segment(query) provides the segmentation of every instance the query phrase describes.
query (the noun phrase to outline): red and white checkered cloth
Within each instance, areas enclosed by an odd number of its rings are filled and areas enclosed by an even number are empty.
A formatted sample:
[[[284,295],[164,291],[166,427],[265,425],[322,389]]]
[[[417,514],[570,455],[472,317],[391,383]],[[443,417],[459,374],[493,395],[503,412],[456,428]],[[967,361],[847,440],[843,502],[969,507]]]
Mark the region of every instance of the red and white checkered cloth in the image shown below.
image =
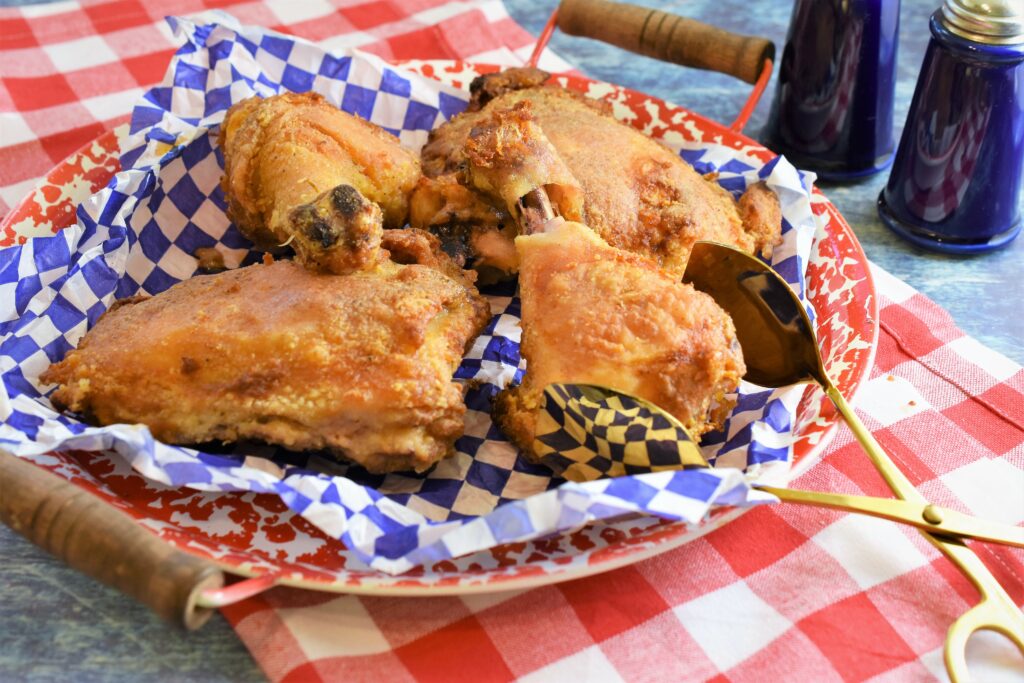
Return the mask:
[[[186,15],[209,9],[227,10],[243,23],[264,26],[319,42],[327,48],[355,47],[389,59],[471,59],[481,63],[508,63],[517,56],[523,59],[533,50],[534,38],[510,18],[500,0],[165,0],[161,2],[119,0],[112,2],[64,2],[0,9],[0,215],[4,215],[35,187],[36,181],[64,158],[112,127],[127,120],[133,105],[146,89],[160,81],[178,44],[162,17],[169,15]]]
[[[597,576],[522,592],[479,596],[412,599],[337,596],[282,588],[223,611],[272,681],[280,681],[689,681],[945,681],[942,648],[948,626],[978,600],[969,582],[916,531],[889,522],[817,508],[781,505],[757,508],[693,543],[636,565]],[[1024,518],[1024,369],[963,334],[943,309],[882,270],[874,269],[881,305],[881,330],[874,374],[857,396],[863,421],[910,479],[933,502],[1015,525]],[[845,427],[835,438],[823,460],[792,484],[797,488],[892,497],[889,490]],[[976,681],[1022,680],[1024,663],[1007,639],[982,632],[973,638],[968,653]],[[1024,552],[971,541],[971,545],[1018,604],[1024,603]]]
[[[433,599],[367,598],[278,589],[224,611],[271,680],[505,681],[622,680],[806,681],[919,680],[945,679],[941,651],[946,628],[978,599],[969,582],[915,531],[884,521],[813,508],[780,505],[758,508],[701,539],[653,559],[603,575],[523,592]],[[174,46],[160,17],[224,5],[244,22],[269,26],[330,44],[353,45],[389,58],[467,58],[508,64],[509,51],[524,58],[534,39],[510,20],[500,2],[456,2],[443,0],[226,2],[213,0],[173,0],[150,6],[131,1],[81,4],[73,2],[0,10],[0,215],[20,200],[50,167],[109,127],[124,120],[135,97],[161,78]],[[857,397],[861,417],[917,487],[934,502],[1011,524],[1024,523],[1024,370],[963,334],[944,311],[903,283],[876,268],[882,328],[874,373]],[[890,493],[846,429],[841,430],[822,461],[792,484],[800,488],[884,496]],[[1024,666],[1013,647],[996,635],[978,634],[967,651],[978,681],[1022,680]],[[1024,603],[1024,553],[998,546],[971,544],[1018,604]]]

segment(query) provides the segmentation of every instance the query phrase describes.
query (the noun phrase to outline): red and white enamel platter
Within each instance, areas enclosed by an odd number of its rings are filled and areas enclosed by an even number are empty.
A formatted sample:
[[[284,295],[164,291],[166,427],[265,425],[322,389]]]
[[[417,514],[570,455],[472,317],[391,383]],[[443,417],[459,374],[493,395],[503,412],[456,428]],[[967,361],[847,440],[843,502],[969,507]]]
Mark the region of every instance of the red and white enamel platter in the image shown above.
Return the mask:
[[[74,452],[37,457],[34,461],[119,508],[172,545],[216,563],[228,572],[249,576],[273,574],[274,583],[328,591],[386,595],[439,595],[519,589],[576,578],[631,564],[682,545],[736,518],[743,510],[719,510],[701,525],[694,526],[647,517],[634,517],[591,525],[562,536],[508,545],[389,577],[364,565],[338,541],[325,536],[272,495],[203,492],[162,486],[144,479],[119,458],[93,453]],[[850,398],[871,370],[877,334],[877,302],[867,260],[851,229],[830,202],[815,189],[811,209],[826,220],[815,237],[807,274],[807,293],[817,313],[817,333],[830,376],[845,395]],[[102,135],[53,169],[39,186],[0,223],[0,247],[22,243],[28,238],[52,234],[74,222],[76,204],[103,187],[119,169],[119,145],[128,130],[126,125]],[[565,87],[611,102],[616,116],[656,139],[716,142],[766,162],[775,155],[749,138],[681,108],[628,89],[575,76],[558,78]],[[814,464],[836,425],[837,414],[818,389],[809,386],[799,405],[795,422],[794,477]],[[409,62],[405,66],[457,87],[466,87],[473,77],[496,68],[449,61]]]

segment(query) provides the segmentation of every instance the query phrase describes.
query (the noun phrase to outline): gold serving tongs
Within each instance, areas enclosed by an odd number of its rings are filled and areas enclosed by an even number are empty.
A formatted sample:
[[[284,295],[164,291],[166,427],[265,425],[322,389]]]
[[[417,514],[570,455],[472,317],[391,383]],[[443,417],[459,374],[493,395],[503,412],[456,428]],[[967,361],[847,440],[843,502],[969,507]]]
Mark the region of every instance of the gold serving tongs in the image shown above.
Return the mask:
[[[578,482],[630,474],[683,469],[707,468],[708,464],[696,441],[684,425],[659,406],[636,396],[604,386],[583,384],[553,384],[546,386],[535,428],[534,450],[540,460],[565,479]],[[1024,528],[993,522],[919,500],[902,500],[755,485],[758,490],[768,492],[786,502],[848,511],[915,526],[924,531],[956,538],[970,538],[1024,548]]]
[[[579,482],[600,478],[674,469],[696,469],[708,466],[698,445],[682,423],[661,408],[645,400],[608,387],[580,384],[552,384],[545,388],[533,446],[541,461],[566,479]],[[786,502],[831,508],[873,516],[913,525],[960,569],[981,594],[982,601],[955,621],[948,631],[944,651],[947,670],[953,683],[970,682],[965,656],[967,639],[977,630],[989,629],[1006,635],[1024,653],[1024,615],[978,557],[962,541],[966,537],[1023,547],[1024,529],[988,521],[929,504],[890,461],[858,421],[855,428],[870,441],[862,442],[882,473],[889,467],[886,479],[901,500],[846,495],[763,486],[756,489],[772,493]],[[638,440],[635,432],[644,433]]]
[[[967,640],[976,630],[989,629],[1006,635],[1024,655],[1024,615],[974,552],[965,545],[963,537],[993,541],[1022,547],[1024,529],[984,520],[929,504],[895,464],[867,430],[826,373],[811,322],[797,296],[783,278],[757,258],[732,247],[712,242],[698,242],[693,249],[683,280],[712,296],[733,318],[747,367],[746,380],[770,388],[810,382],[819,384],[836,407],[875,466],[899,500],[895,500],[760,487],[786,501],[848,510],[914,524],[938,550],[947,556],[978,589],[982,600],[953,623],[947,634],[944,655],[947,671],[954,682],[969,681],[965,652]]]

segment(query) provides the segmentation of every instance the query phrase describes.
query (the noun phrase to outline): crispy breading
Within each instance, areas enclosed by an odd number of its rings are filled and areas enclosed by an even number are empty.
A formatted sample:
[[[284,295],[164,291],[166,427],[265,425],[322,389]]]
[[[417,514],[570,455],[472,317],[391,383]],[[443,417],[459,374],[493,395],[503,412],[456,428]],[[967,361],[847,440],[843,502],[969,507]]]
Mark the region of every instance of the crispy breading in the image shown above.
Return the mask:
[[[82,413],[95,424],[142,423],[161,441],[178,444],[259,439],[296,450],[325,449],[374,471],[424,470],[448,454],[463,430],[463,391],[451,378],[465,350],[490,318],[488,305],[468,282],[429,265],[385,263],[373,270],[342,275],[314,273],[289,260],[189,279],[152,298],[139,297],[111,308],[65,359],[48,370],[42,380],[62,385],[50,398],[56,407]]]
[[[715,240],[768,255],[781,238],[781,222],[744,221],[750,214],[712,180],[703,178],[676,153],[632,127],[613,118],[607,106],[559,87],[537,85],[536,75],[517,80],[509,71],[480,79],[475,96],[485,103],[477,110],[472,108],[436,129],[421,154],[425,179],[417,188],[411,201],[425,205],[439,204],[429,196],[452,182],[477,191],[500,215],[494,221],[478,210],[472,223],[459,218],[457,227],[470,234],[463,240],[471,244],[480,242],[479,233],[497,230],[515,219],[504,198],[515,187],[481,188],[473,182],[472,155],[482,156],[480,131],[501,115],[512,121],[515,109],[529,103],[529,118],[518,117],[543,135],[543,145],[552,147],[560,165],[549,163],[548,168],[565,168],[572,182],[561,182],[561,187],[576,186],[582,190],[582,221],[613,246],[654,258],[666,270],[681,276],[694,241]],[[451,227],[442,212],[413,214],[413,226],[426,228]],[[759,198],[759,206],[777,200],[771,192]],[[489,78],[499,80],[491,95],[487,87]],[[495,144],[511,135],[495,135],[490,138]],[[490,254],[477,251],[484,262],[490,264]],[[766,210],[753,218],[769,216]]]
[[[677,417],[696,437],[720,425],[733,406],[726,395],[737,388],[745,369],[732,320],[710,297],[681,282],[646,257],[612,247],[584,225],[554,219],[543,232],[515,238],[520,260],[519,282],[522,305],[522,354],[528,363],[522,384],[499,394],[494,407],[494,417],[506,435],[527,454],[532,453],[536,417],[545,387],[553,383],[581,383],[607,386],[649,400]]]
[[[408,216],[408,197],[421,174],[417,156],[399,145],[397,138],[375,125],[338,109],[316,93],[287,93],[263,99],[249,97],[227,111],[218,141],[225,154],[225,174],[222,184],[228,203],[228,216],[245,235],[264,250],[274,249],[288,242],[293,234],[290,217],[292,210],[341,185],[350,186],[370,203],[377,205],[384,228],[401,228]]]
[[[554,146],[537,123],[530,101],[522,101],[507,109],[497,109],[478,122],[467,139],[465,152],[467,157],[470,182],[479,191],[499,202],[519,224],[523,224],[521,199],[533,190],[542,189],[548,201],[555,206],[560,216],[568,220],[581,220],[583,213],[583,194],[580,185]]]
[[[65,359],[45,372],[43,379],[60,385],[50,398],[56,407],[77,411],[98,424],[145,423],[157,439],[177,444],[260,439],[295,450],[324,449],[376,472],[424,470],[452,452],[454,442],[462,433],[465,408],[461,386],[451,380],[464,352],[490,319],[489,305],[472,284],[476,274],[465,272],[440,250],[438,238],[419,230],[384,230],[384,226],[401,227],[407,212],[407,195],[420,176],[418,160],[382,129],[338,110],[315,94],[288,94],[242,101],[229,110],[220,134],[225,160],[224,187],[230,219],[262,248],[291,245],[296,261],[275,261],[185,281],[156,296],[116,302]]]

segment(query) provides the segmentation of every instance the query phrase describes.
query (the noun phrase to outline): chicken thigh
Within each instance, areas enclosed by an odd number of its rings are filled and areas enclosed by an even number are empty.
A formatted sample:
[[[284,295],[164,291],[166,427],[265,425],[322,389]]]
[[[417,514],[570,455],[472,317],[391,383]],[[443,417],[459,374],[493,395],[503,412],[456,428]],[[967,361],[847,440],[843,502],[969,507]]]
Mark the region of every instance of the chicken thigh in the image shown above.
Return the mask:
[[[681,276],[694,241],[715,240],[768,255],[781,238],[781,214],[776,196],[762,184],[753,185],[738,201],[711,179],[702,177],[672,150],[612,117],[607,106],[559,87],[541,85],[548,75],[535,69],[512,69],[475,80],[469,109],[433,131],[421,157],[424,174],[412,196],[410,219],[413,226],[432,229],[451,244],[448,249],[475,257],[478,266],[508,274],[517,268],[511,241],[516,237],[515,212],[509,210],[508,195],[521,196],[525,187],[559,186],[572,196],[560,198],[574,209],[561,216],[584,222],[611,246],[653,258],[665,271]],[[515,140],[525,141],[544,152],[545,164],[534,163],[529,172],[514,167],[506,168],[498,185],[483,183],[472,172],[474,158]]]
[[[548,221],[540,232],[515,238],[520,267],[519,283],[522,306],[522,355],[528,361],[522,384],[500,393],[494,407],[495,418],[505,434],[524,452],[534,454],[535,423],[546,386],[556,383],[593,384],[609,387],[650,401],[674,415],[696,437],[720,425],[735,403],[726,396],[737,388],[745,369],[732,320],[710,297],[684,284],[646,257],[612,247],[587,226],[558,218]]]
[[[144,423],[160,441],[177,444],[258,439],[295,450],[323,449],[377,472],[426,469],[452,452],[453,443],[463,433],[463,389],[451,379],[466,349],[490,318],[489,307],[473,286],[438,248],[437,238],[419,231],[386,231],[383,242],[403,264],[393,262],[375,239],[374,267],[341,275],[312,272],[293,261],[281,260],[186,280],[155,296],[117,301],[69,354],[45,373],[42,380],[60,385],[50,398],[55,407],[78,412],[95,424]]]

